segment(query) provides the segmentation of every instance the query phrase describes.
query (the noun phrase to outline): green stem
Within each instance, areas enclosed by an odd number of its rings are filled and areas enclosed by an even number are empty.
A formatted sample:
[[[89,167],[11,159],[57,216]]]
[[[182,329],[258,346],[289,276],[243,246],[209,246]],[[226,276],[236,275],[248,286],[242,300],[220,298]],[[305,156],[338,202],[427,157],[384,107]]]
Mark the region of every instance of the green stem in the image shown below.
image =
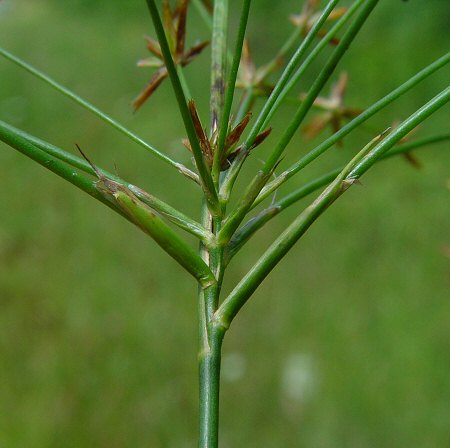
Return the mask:
[[[257,135],[261,132],[264,123],[277,98],[282,92],[298,64],[303,57],[319,31],[322,27],[326,20],[333,10],[339,0],[330,0],[317,20],[289,62],[264,106],[250,132],[244,144],[246,147],[250,147],[254,141]]]
[[[189,86],[185,77],[183,68],[180,64],[176,65],[178,77],[179,77],[182,88],[185,98],[193,98]]]
[[[219,213],[217,193],[214,184],[212,180],[211,173],[207,165],[195,131],[194,125],[188,108],[181,83],[175,66],[167,39],[155,1],[156,0],[147,0],[147,4],[149,9],[164,59],[165,64],[171,81],[185,128],[193,153],[203,190],[207,199],[210,210],[215,214]]]
[[[255,201],[253,206],[257,205],[274,192],[281,185],[313,161],[356,128],[365,122],[374,115],[381,110],[409,91],[423,80],[430,76],[450,62],[450,52],[437,60],[415,75],[403,84],[391,92],[375,103],[338,131],[328,138],[315,148],[308,153],[274,180],[267,185]]]
[[[223,302],[214,316],[214,322],[226,330],[238,312],[266,277],[322,213],[350,186],[375,163],[385,153],[413,129],[450,100],[450,87],[448,87],[420,109],[413,114],[385,139],[373,147],[370,143],[368,147],[369,153],[364,149],[343,171],[310,206],[301,213],[293,222],[274,242]]]
[[[124,215],[114,203],[103,196],[96,187],[96,182],[90,178],[86,177],[57,158],[45,152],[19,134],[14,132],[9,125],[7,125],[0,121],[0,140],[59,176],[74,185],[120,214]]]
[[[218,448],[219,423],[219,405],[220,383],[221,349],[223,338],[225,333],[224,329],[210,326],[208,342],[206,346],[202,345],[199,357],[199,385],[200,409],[199,448]]]
[[[254,203],[267,181],[270,177],[285,149],[306,116],[319,93],[334,71],[338,63],[343,56],[374,8],[380,0],[368,0],[359,13],[344,35],[342,39],[327,62],[310,89],[305,99],[301,104],[294,117],[262,168],[254,178],[251,183],[251,188],[248,188],[244,196],[239,203],[238,206],[228,219],[219,236],[219,241],[226,242],[230,240],[245,216],[252,207]],[[251,137],[248,137],[247,141],[251,141]],[[247,143],[243,143],[245,148]],[[260,129],[255,125],[258,130]]]
[[[216,329],[211,324],[211,319],[218,306],[223,273],[223,248],[219,247],[207,247],[201,243],[200,252],[203,259],[209,266],[218,282],[203,291],[199,290],[198,312],[199,324],[199,399],[200,406],[199,411],[199,448],[216,448],[218,444],[218,437],[219,425],[218,421],[219,407],[221,346],[224,332]],[[216,235],[220,227],[220,219],[213,218],[204,203],[202,210],[202,225]]]
[[[155,155],[161,160],[176,168],[180,171],[180,164],[172,159],[149,144],[142,139],[131,132],[125,127],[79,96],[74,93],[51,78],[17,57],[8,52],[0,47],[0,55],[24,69],[39,79],[40,79],[70,99],[74,101],[97,116],[134,142]]]
[[[214,157],[214,163],[213,172],[219,172],[226,139],[227,135],[231,111],[234,95],[237,77],[242,54],[243,44],[250,10],[251,0],[244,0],[243,3],[239,27],[235,48],[232,66],[227,85],[225,99],[222,116],[217,147]]]
[[[72,154],[45,141],[31,135],[4,122],[0,121],[0,124],[4,130],[21,137],[46,153],[88,174],[95,176],[99,173],[109,180],[112,180],[131,190],[141,201],[162,215],[168,220],[189,233],[194,235],[207,244],[213,244],[214,236],[195,221],[176,209],[152,195],[141,189],[129,183],[117,176],[101,168],[97,168],[97,172],[93,169],[92,165],[85,160]]]
[[[275,113],[306,71],[310,67],[312,63],[320,53],[329,43],[351,18],[357,10],[366,0],[359,0],[352,4],[352,5],[348,10],[336,23],[318,43],[288,82],[283,90],[276,99],[267,115],[261,128],[264,128],[268,126],[271,119]]]
[[[210,104],[211,123],[210,128],[212,137],[218,130],[221,119],[224,102],[225,84],[226,51],[227,45],[228,23],[228,0],[215,0],[214,4],[213,21],[211,49],[211,81]]]
[[[263,210],[256,216],[248,221],[234,236],[226,248],[224,258],[224,262],[226,266],[234,256],[255,234],[261,228],[281,212],[285,210],[307,196],[334,181],[344,167],[342,167],[329,172],[322,176],[313,180],[292,192]],[[422,139],[412,142],[399,145],[383,155],[380,160],[385,160],[421,148],[434,144],[450,140],[450,134],[443,134]]]
[[[267,173],[271,170],[279,160],[285,149],[291,140],[306,116],[320,92],[334,71],[338,63],[345,53],[367,19],[379,1],[380,0],[367,0],[366,2],[342,38],[335,50],[326,63],[308,92],[297,111],[293,119],[273,151],[267,160],[264,166],[263,171]]]

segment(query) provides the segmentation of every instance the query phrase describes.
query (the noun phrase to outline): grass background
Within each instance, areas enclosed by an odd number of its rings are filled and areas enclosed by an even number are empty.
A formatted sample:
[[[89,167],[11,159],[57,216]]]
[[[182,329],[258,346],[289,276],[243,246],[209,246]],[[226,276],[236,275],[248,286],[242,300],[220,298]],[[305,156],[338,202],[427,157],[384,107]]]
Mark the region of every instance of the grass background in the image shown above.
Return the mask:
[[[364,188],[352,189],[318,222],[261,287],[233,325],[225,343],[221,417],[223,447],[446,447],[450,441],[448,312],[449,270],[448,145],[440,144],[419,154],[424,168],[417,172],[400,159],[378,165],[364,180]],[[197,392],[195,284],[149,240],[117,216],[2,144],[0,153],[0,447],[196,447]],[[40,0],[7,0],[0,3],[0,44],[42,69],[178,159],[189,164],[189,156],[179,143],[184,134],[168,82],[137,115],[130,114],[130,102],[149,79],[150,72],[135,67],[136,60],[146,55],[142,35],[153,32],[143,2]],[[89,114],[5,61],[0,61],[0,118],[71,151],[77,141],[98,165],[114,170],[115,163],[121,175],[196,217],[200,206],[195,187]],[[383,1],[340,66],[351,73],[347,104],[364,108],[448,50],[449,5],[443,0],[420,2]],[[448,83],[449,71],[446,67],[347,139],[343,150],[334,150],[292,181],[295,186],[339,164],[376,133],[413,112]],[[273,2],[262,0],[255,2],[250,25],[251,44],[258,62],[267,60],[291,31],[285,17],[300,10],[298,1]],[[228,290],[298,211],[300,205],[274,221],[234,260],[225,286]],[[201,111],[207,110],[208,57],[206,53],[186,71]],[[419,129],[421,137],[448,129],[448,106]],[[297,136],[291,146],[284,167],[314,145]],[[206,30],[192,11],[190,26],[192,40],[206,36]],[[294,110],[290,104],[274,120],[274,133],[280,132]],[[264,156],[264,149],[249,162],[248,174]]]

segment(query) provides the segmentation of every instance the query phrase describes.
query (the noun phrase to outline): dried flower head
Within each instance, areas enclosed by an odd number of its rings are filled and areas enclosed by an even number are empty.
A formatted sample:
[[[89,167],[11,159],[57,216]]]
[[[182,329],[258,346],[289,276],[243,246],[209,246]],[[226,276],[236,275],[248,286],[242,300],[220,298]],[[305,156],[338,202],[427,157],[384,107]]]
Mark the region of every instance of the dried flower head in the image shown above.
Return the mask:
[[[299,14],[290,15],[290,22],[301,29],[303,35],[306,36],[309,32],[321,14],[322,12],[319,8],[320,0],[307,0],[304,4],[302,12]],[[342,17],[346,12],[348,8],[343,7],[339,8],[335,8],[327,18],[327,22],[335,21]],[[321,38],[327,34],[327,30],[324,28],[319,30],[318,37]],[[339,43],[339,39],[333,37],[330,42],[331,44],[336,45]]]
[[[184,67],[194,60],[204,49],[208,45],[207,41],[200,42],[188,49],[185,48],[186,40],[186,28],[188,0],[178,0],[174,9],[170,5],[169,0],[163,0],[163,14],[164,24],[174,64]],[[133,103],[135,111],[141,107],[168,76],[168,72],[165,65],[164,60],[159,43],[151,37],[146,36],[146,40],[147,48],[152,55],[148,58],[138,61],[138,67],[149,67],[157,69],[144,90],[138,96]]]
[[[323,97],[319,97],[314,101],[314,105],[324,111],[312,119],[303,129],[304,135],[308,138],[314,138],[328,126],[332,128],[333,133],[337,132],[341,129],[342,121],[348,119],[356,118],[363,110],[357,108],[347,107],[344,101],[348,83],[348,73],[342,72],[337,83],[332,86],[331,93],[328,98]],[[305,95],[301,95],[302,100]],[[337,143],[342,145],[342,142]]]

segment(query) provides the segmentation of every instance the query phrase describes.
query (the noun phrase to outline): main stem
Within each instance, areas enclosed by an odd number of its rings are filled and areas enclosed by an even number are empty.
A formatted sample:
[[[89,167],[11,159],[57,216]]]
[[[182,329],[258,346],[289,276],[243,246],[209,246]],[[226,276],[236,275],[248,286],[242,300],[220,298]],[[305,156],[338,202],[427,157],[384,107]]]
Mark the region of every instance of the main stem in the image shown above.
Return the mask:
[[[221,348],[225,330],[212,322],[212,318],[218,307],[223,273],[223,250],[219,247],[207,247],[201,243],[200,254],[215,276],[217,282],[208,288],[199,290],[198,300],[199,322],[199,355],[198,359],[199,367],[199,448],[218,448],[219,416],[220,370],[221,362]],[[212,217],[205,203],[202,210],[202,224],[212,233],[216,236],[220,229],[221,219]]]
[[[219,403],[220,381],[221,353],[221,349],[224,333],[222,329],[213,328],[209,332],[208,349],[201,351],[199,356],[200,414],[199,441],[199,448],[218,448],[219,421]]]

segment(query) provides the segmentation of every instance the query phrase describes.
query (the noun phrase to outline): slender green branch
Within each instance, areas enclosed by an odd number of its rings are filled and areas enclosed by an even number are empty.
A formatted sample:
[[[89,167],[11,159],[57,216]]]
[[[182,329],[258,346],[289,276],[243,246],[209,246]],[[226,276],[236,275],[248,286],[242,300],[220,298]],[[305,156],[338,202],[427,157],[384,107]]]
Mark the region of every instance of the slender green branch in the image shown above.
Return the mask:
[[[318,43],[288,82],[283,90],[276,99],[272,107],[268,113],[262,126],[263,129],[268,126],[270,121],[275,113],[298,82],[320,53],[347,23],[359,8],[367,0],[357,0],[336,23]]]
[[[234,121],[234,126],[241,122],[247,113],[252,109],[256,96],[253,87],[247,87],[243,93]]]
[[[176,168],[180,171],[181,164],[175,161],[146,142],[142,139],[131,132],[129,130],[109,116],[79,96],[57,82],[45,74],[41,72],[29,64],[1,48],[0,49],[0,55],[24,69],[56,90],[94,114],[102,120],[110,125],[134,142],[153,154],[163,161]]]
[[[228,0],[215,0],[214,5],[211,52],[211,81],[210,104],[211,125],[210,126],[212,136],[218,132],[220,122],[224,103],[225,83],[226,54],[228,27]]]
[[[202,186],[210,208],[214,214],[219,213],[218,208],[218,200],[216,190],[212,178],[201,149],[189,111],[181,84],[171,53],[169,45],[159,14],[158,9],[154,0],[146,0],[152,19],[164,59],[165,64],[170,78],[187,134],[193,153]]]
[[[264,173],[261,169],[247,188],[244,195],[235,209],[226,220],[218,235],[218,244],[223,245],[229,242],[235,232],[250,209],[255,198],[257,197],[258,193],[265,184],[272,173]]]
[[[293,119],[273,151],[265,163],[263,170],[266,173],[270,171],[280,159],[284,151],[303,121],[313,104],[318,95],[331,76],[340,60],[343,56],[369,16],[380,0],[367,0],[342,38],[340,42],[319,74],[297,111]]]
[[[57,158],[49,154],[42,150],[25,138],[19,133],[14,132],[13,128],[0,121],[0,140],[59,176],[74,185],[88,194],[106,205],[115,211],[121,213],[119,209],[114,203],[103,196],[96,188],[96,182],[92,179],[83,175],[66,164]]]
[[[303,57],[325,22],[339,1],[340,0],[330,0],[320,16],[315,23],[287,65],[280,78],[277,82],[270,96],[264,105],[244,144],[245,147],[250,147],[254,141],[256,137],[261,131],[266,118],[278,97],[282,92],[298,64]]]
[[[230,240],[237,229],[248,212],[252,207],[256,199],[275,168],[281,157],[284,150],[292,138],[305,117],[317,96],[333,72],[336,66],[361,28],[368,17],[379,1],[380,0],[367,0],[367,2],[361,10],[347,31],[324,67],[321,71],[285,132],[265,163],[261,171],[257,173],[235,211],[230,215],[219,236],[219,242],[226,242]]]
[[[188,84],[186,79],[184,75],[184,70],[180,63],[176,66],[178,77],[179,77],[182,88],[185,98],[193,98]]]
[[[157,198],[143,190],[129,183],[117,176],[103,169],[97,167],[95,172],[93,166],[84,159],[76,156],[58,147],[31,135],[10,125],[0,121],[0,125],[4,128],[4,130],[21,137],[46,153],[88,174],[95,176],[99,174],[128,188],[143,202],[162,215],[174,224],[203,241],[208,245],[213,244],[214,236],[194,220]]]
[[[450,52],[445,55],[434,62],[412,77],[410,79],[375,103],[347,124],[308,153],[274,180],[267,185],[255,201],[254,206],[258,205],[262,201],[269,196],[281,185],[313,161],[356,128],[365,122],[379,111],[383,109],[410,90],[422,81],[430,76],[450,62]]]
[[[374,147],[370,144],[362,151],[358,155],[309,207],[303,211],[283,233],[274,242],[224,301],[215,314],[214,319],[217,326],[227,329],[235,316],[266,277],[313,223],[332,203],[379,159],[385,153],[413,129],[450,100],[450,87],[448,87],[406,120],[387,137]]]
[[[198,12],[200,16],[210,31],[212,31],[213,26],[211,16],[209,12],[201,0],[192,0],[193,5],[194,5]]]
[[[220,171],[219,165],[221,161],[223,153],[228,130],[229,123],[238,72],[241,59],[244,39],[248,20],[251,3],[251,0],[243,0],[242,10],[238,32],[230,75],[227,83],[225,100],[223,108],[222,117],[220,126],[218,142],[216,151],[214,155],[214,163],[213,172]]]
[[[21,137],[48,154],[66,163],[71,166],[91,175],[96,176],[96,173],[90,164],[86,160],[60,148],[45,141],[29,134],[24,131],[2,121],[0,121],[0,125],[6,130]],[[98,168],[98,171],[106,177],[120,183],[126,184],[126,182],[115,175],[103,169]]]
[[[380,143],[370,155],[359,162],[353,169],[349,176],[350,177],[358,178],[364,174],[377,160],[400,140],[405,137],[421,123],[440,108],[450,101],[450,85],[430,101],[398,126],[384,141]]]
[[[326,186],[331,182],[335,180],[344,167],[340,167],[320,177],[315,179],[299,188],[272,204],[267,208],[263,210],[256,216],[248,221],[233,237],[226,248],[225,255],[225,264],[228,264],[233,257],[255,234],[260,229],[272,219],[280,213],[317,190]],[[443,134],[422,139],[412,142],[399,145],[395,147],[383,155],[380,160],[385,160],[400,155],[408,153],[413,150],[423,148],[433,144],[439,143],[450,140],[450,134]]]

